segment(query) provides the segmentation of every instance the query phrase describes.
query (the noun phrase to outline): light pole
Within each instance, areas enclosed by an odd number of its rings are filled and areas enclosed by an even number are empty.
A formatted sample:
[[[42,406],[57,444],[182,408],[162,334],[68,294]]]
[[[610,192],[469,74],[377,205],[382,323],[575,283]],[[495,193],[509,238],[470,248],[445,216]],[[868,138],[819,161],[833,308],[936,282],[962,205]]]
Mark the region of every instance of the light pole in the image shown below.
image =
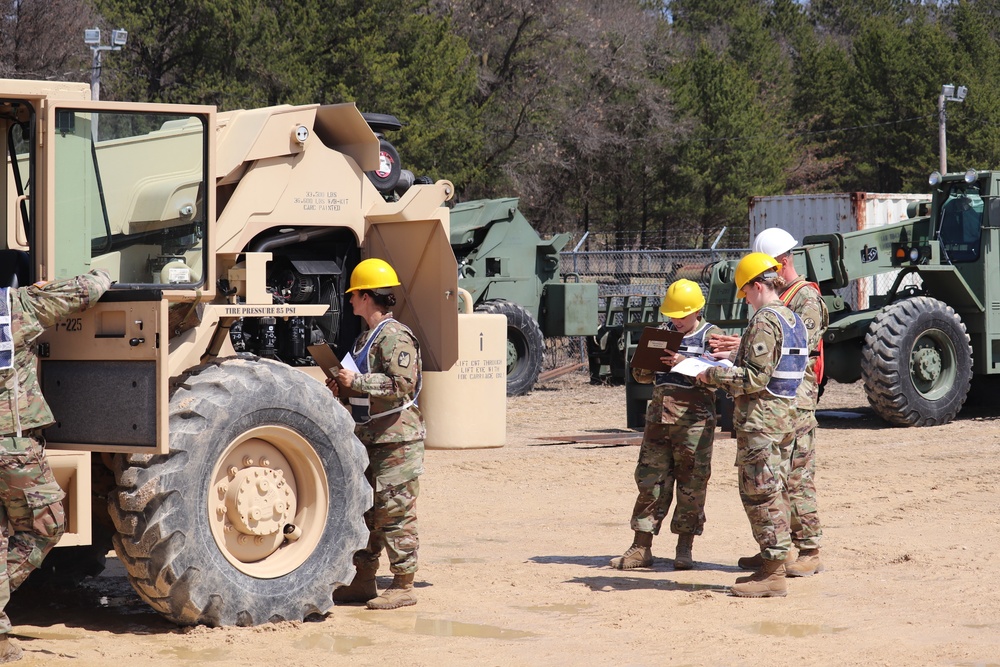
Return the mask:
[[[100,100],[100,84],[102,53],[106,51],[119,51],[126,44],[128,35],[127,31],[123,29],[113,30],[111,36],[111,45],[101,45],[101,31],[97,28],[84,30],[84,43],[90,47],[92,51],[91,90],[92,100]]]
[[[957,88],[952,84],[946,84],[942,86],[938,101],[939,131],[940,173],[947,174],[946,120],[946,114],[945,105],[946,101],[961,102],[966,98],[968,91],[967,86],[960,86]]]

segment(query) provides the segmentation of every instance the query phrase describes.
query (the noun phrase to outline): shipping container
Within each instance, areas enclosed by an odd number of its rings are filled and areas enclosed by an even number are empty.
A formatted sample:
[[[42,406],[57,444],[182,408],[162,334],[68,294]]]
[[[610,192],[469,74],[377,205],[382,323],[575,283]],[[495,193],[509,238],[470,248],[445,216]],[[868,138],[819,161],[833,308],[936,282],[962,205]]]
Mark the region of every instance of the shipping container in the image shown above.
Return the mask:
[[[765,228],[778,227],[787,231],[800,242],[804,237],[815,234],[842,233],[871,228],[903,220],[917,214],[920,202],[930,202],[930,194],[907,194],[853,192],[847,193],[766,196],[752,197],[749,203],[749,229],[751,242]],[[886,293],[892,285],[896,271],[875,277],[856,280],[847,288],[837,291],[855,310],[867,308],[869,295]]]

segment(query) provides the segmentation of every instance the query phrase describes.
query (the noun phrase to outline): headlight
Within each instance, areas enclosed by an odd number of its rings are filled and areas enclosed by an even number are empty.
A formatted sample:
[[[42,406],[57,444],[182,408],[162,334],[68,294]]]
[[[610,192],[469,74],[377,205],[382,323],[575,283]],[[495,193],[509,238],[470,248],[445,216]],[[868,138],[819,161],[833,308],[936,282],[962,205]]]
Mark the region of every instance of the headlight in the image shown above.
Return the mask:
[[[935,171],[930,174],[928,181],[931,186],[937,186],[941,181],[942,177],[941,172]]]
[[[971,185],[973,183],[977,180],[977,173],[975,169],[970,169],[965,172],[964,176],[964,180],[966,183]]]
[[[918,247],[912,247],[909,252],[909,258],[911,262],[917,262],[920,257],[920,251]]]

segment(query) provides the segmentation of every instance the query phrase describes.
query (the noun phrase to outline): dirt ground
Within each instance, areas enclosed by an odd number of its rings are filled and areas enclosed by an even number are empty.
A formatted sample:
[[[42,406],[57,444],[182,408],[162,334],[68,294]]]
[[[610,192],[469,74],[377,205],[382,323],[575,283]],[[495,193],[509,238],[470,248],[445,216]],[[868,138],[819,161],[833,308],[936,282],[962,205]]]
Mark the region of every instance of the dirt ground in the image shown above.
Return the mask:
[[[654,568],[620,573],[606,564],[631,543],[628,520],[635,493],[632,475],[639,448],[625,445],[563,444],[556,435],[626,431],[623,387],[590,386],[584,373],[548,382],[527,396],[508,400],[507,445],[500,449],[428,451],[419,507],[421,543],[417,607],[377,613],[357,606],[338,606],[318,621],[247,628],[177,628],[159,618],[132,594],[119,564],[112,559],[104,575],[62,595],[16,595],[9,611],[26,658],[21,664],[92,666],[115,664],[336,665],[910,665],[1000,666],[1000,600],[996,588],[1000,527],[995,512],[1000,471],[1000,412],[967,412],[943,428],[891,429],[874,417],[858,385],[831,384],[820,405],[818,482],[826,571],[813,577],[789,580],[788,598],[741,600],[726,593],[738,573],[735,559],[756,551],[736,490],[735,440],[717,434],[704,535],[695,541],[696,569],[679,573],[671,568],[674,538],[664,533],[654,541]]]

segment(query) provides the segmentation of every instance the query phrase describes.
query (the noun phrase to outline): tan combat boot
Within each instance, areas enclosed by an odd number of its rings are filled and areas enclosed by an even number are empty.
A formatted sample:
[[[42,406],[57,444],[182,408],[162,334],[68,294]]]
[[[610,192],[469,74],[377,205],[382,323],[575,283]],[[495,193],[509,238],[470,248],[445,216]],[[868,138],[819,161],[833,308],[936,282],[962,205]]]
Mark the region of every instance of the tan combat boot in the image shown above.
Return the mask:
[[[636,531],[633,544],[622,556],[614,558],[610,560],[610,566],[616,569],[625,570],[650,567],[653,563],[653,557],[651,551],[651,546],[653,537],[652,533]]]
[[[384,590],[380,596],[367,602],[366,608],[376,610],[385,610],[414,605],[417,603],[413,586],[414,574],[396,574],[390,587]]]
[[[688,570],[693,569],[694,565],[692,554],[692,550],[694,534],[679,534],[676,549],[674,562],[673,566],[675,570]]]
[[[739,557],[737,564],[740,569],[751,571],[759,571],[763,565],[764,560],[760,553],[757,554],[749,557]]]
[[[22,649],[11,641],[7,634],[2,634],[0,637],[0,663],[4,663],[13,662],[21,659],[23,654]]]
[[[356,574],[349,585],[335,589],[332,596],[333,602],[346,603],[355,603],[366,602],[377,597],[378,593],[376,582],[376,575],[379,564],[378,559],[359,558],[355,557]]]
[[[802,577],[809,576],[823,571],[824,567],[819,557],[819,549],[808,549],[799,551],[798,558],[793,562],[785,565],[786,576],[793,577]]]
[[[784,561],[764,559],[761,570],[747,577],[738,578],[736,583],[729,589],[733,596],[757,598],[766,597],[783,597],[787,595],[787,587],[785,579],[785,570]]]

